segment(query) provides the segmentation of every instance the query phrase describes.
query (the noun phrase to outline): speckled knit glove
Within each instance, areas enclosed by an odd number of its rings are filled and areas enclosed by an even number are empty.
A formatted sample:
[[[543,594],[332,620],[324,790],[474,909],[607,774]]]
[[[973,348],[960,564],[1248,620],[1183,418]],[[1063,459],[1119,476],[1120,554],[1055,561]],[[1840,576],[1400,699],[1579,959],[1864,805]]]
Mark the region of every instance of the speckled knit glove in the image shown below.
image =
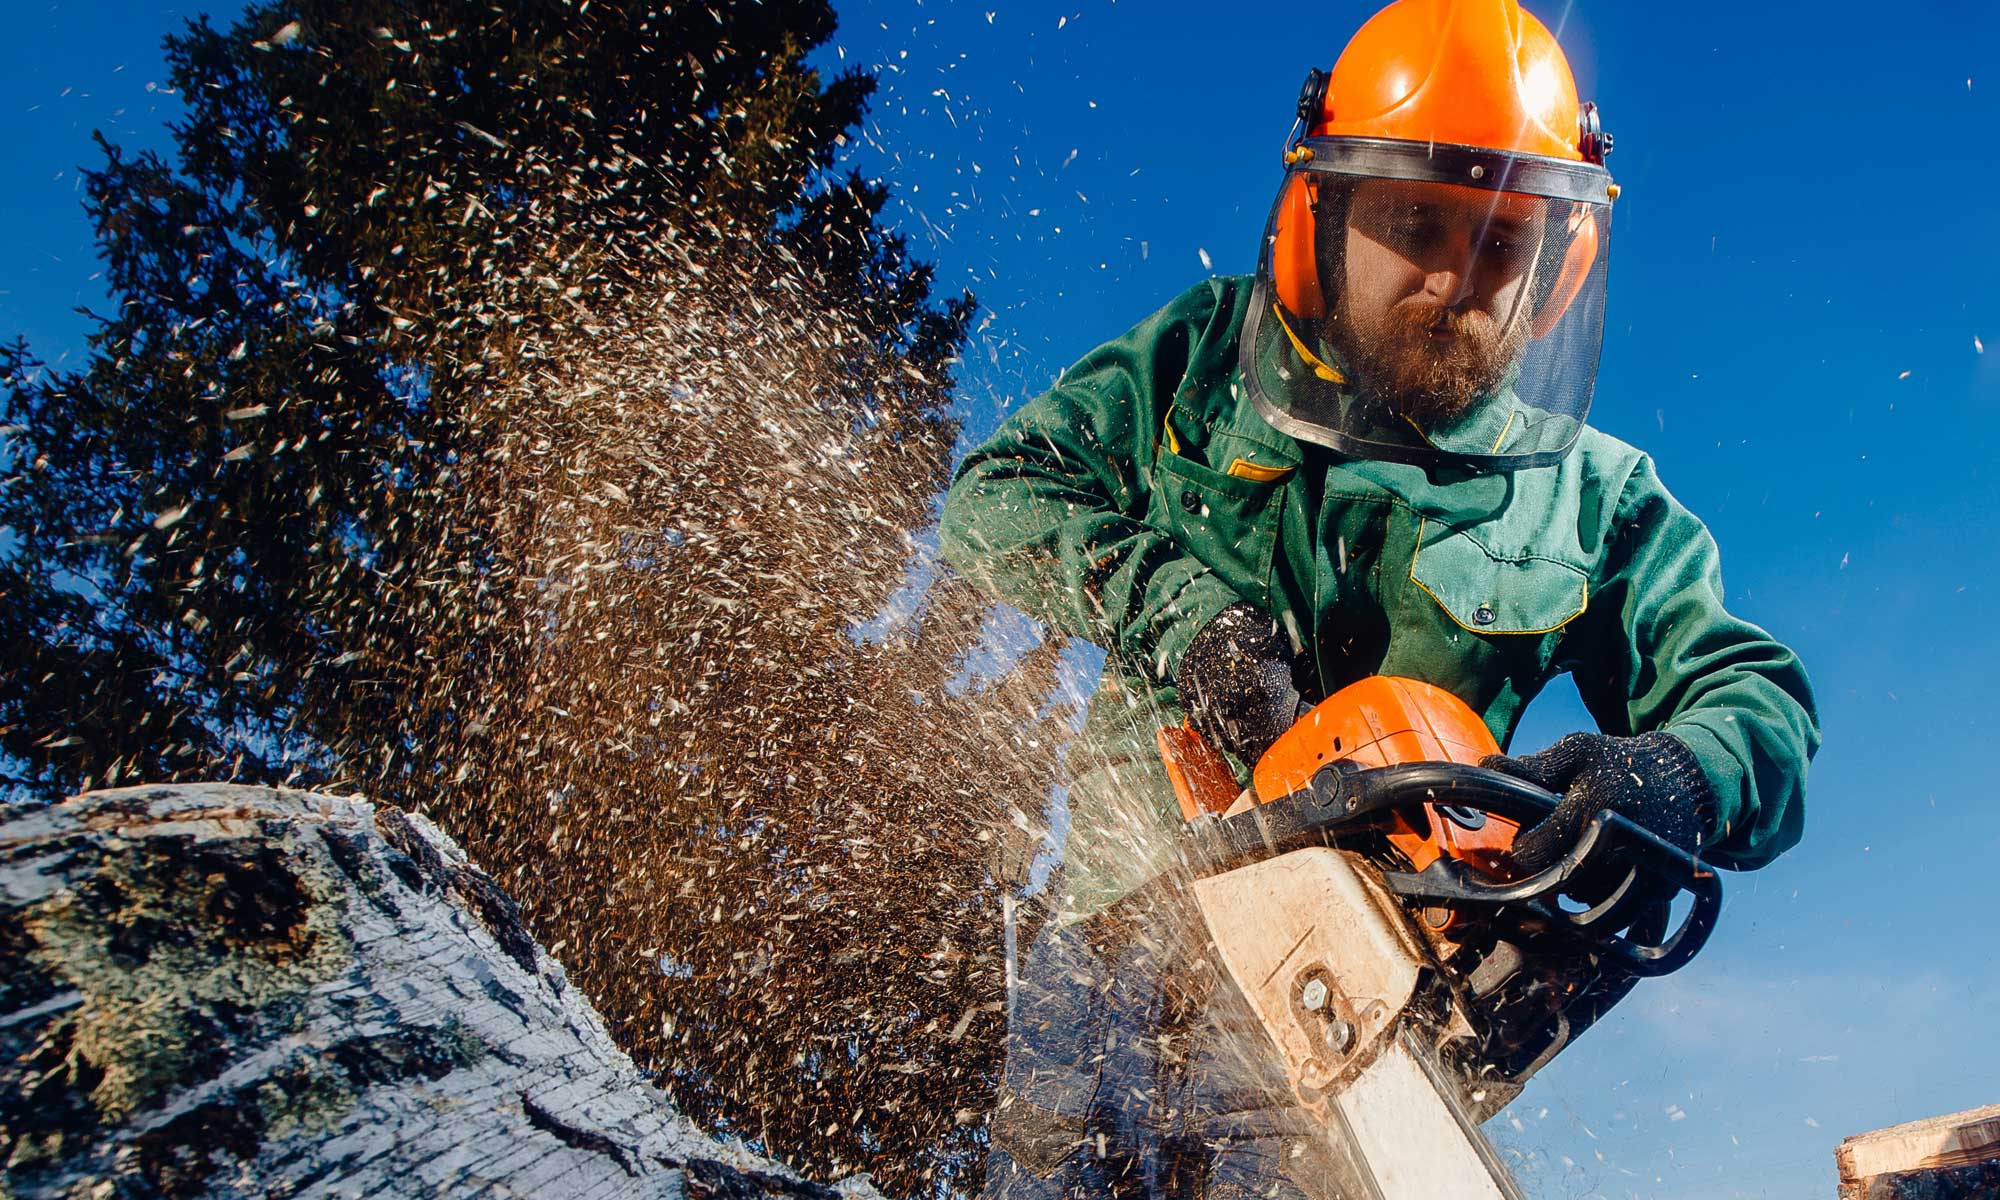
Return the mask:
[[[1273,619],[1250,603],[1240,602],[1223,610],[1195,635],[1183,656],[1175,681],[1195,728],[1208,740],[1252,765],[1298,718],[1302,698],[1294,676],[1294,655]]]
[[[1573,732],[1539,753],[1516,757],[1491,755],[1480,764],[1561,794],[1562,800],[1546,820],[1520,833],[1511,856],[1520,867],[1531,872],[1547,868],[1570,848],[1586,821],[1599,810],[1612,809],[1668,842],[1691,852],[1698,852],[1711,831],[1716,802],[1714,792],[1692,751],[1680,739],[1661,731],[1629,737]]]

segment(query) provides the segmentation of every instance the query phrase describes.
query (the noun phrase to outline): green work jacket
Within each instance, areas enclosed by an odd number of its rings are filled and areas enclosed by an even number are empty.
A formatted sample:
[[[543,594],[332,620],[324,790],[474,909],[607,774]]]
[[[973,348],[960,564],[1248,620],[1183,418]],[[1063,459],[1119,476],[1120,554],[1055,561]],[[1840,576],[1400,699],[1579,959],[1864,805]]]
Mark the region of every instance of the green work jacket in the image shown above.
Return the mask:
[[[1108,649],[1107,673],[1094,699],[1072,775],[1104,765],[1162,830],[1177,822],[1176,802],[1153,770],[1152,730],[1182,718],[1171,682],[1191,637],[1223,608],[1245,599],[1272,613],[1316,662],[1322,696],[1373,673],[1413,677],[1448,689],[1479,713],[1505,748],[1524,708],[1557,673],[1568,671],[1600,729],[1615,736],[1664,729],[1690,745],[1719,798],[1706,858],[1737,869],[1762,865],[1800,838],[1805,768],[1820,739],[1807,677],[1792,650],[1726,610],[1717,547],[1704,525],[1666,491],[1646,454],[1587,426],[1559,465],[1480,475],[1345,458],[1279,433],[1257,414],[1238,383],[1238,343],[1252,284],[1240,276],[1206,282],[1071,367],[1051,390],[1017,411],[960,465],[943,511],[942,551],[959,572],[1036,619]],[[1072,812],[1071,846],[1092,835],[1090,813]]]

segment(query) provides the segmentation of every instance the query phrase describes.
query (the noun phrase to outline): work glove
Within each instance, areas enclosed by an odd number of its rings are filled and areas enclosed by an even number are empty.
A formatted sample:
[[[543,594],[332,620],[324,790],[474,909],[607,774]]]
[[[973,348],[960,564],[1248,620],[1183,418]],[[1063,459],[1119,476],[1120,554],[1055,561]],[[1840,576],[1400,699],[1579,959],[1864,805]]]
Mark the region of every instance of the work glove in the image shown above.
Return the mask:
[[[1601,810],[1613,810],[1666,841],[1693,854],[1699,850],[1712,827],[1717,797],[1692,751],[1677,736],[1657,731],[1628,738],[1589,733],[1570,733],[1540,752],[1515,758],[1504,755],[1487,756],[1479,765],[1516,777],[1563,797],[1547,818],[1517,835],[1511,855],[1516,864],[1530,874],[1548,868],[1571,847],[1588,819]]]
[[[1252,765],[1297,720],[1303,704],[1294,673],[1294,654],[1272,618],[1248,602],[1239,602],[1223,610],[1196,634],[1183,655],[1175,681],[1194,727],[1208,740]]]

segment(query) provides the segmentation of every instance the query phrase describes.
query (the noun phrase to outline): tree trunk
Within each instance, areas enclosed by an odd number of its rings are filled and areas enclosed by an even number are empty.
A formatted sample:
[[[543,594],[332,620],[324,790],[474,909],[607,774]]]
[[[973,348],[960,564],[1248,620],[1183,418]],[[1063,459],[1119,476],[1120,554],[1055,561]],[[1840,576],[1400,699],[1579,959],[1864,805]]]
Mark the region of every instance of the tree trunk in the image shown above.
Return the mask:
[[[612,1043],[599,1016],[522,926],[515,904],[430,823],[393,808],[286,789],[201,785],[98,791],[56,806],[16,811],[0,824],[0,1196],[17,1198],[252,1196],[874,1197],[864,1180],[827,1189],[693,1127]]]
[[[1989,1200],[2000,1193],[2000,1104],[1852,1136],[1844,1140],[1836,1152],[1841,1200]]]

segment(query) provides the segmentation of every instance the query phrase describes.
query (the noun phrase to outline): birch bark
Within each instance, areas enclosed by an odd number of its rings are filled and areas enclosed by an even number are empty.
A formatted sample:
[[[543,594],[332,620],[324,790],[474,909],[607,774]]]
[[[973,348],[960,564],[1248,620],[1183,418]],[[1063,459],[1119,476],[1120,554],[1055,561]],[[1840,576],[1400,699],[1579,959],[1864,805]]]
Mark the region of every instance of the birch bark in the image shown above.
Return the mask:
[[[356,799],[257,787],[198,785],[102,791],[0,820],[0,1195],[8,1198],[476,1196],[584,1197],[875,1197],[863,1178],[828,1189],[692,1126],[614,1045],[597,1013],[523,927],[515,903],[423,818]]]

